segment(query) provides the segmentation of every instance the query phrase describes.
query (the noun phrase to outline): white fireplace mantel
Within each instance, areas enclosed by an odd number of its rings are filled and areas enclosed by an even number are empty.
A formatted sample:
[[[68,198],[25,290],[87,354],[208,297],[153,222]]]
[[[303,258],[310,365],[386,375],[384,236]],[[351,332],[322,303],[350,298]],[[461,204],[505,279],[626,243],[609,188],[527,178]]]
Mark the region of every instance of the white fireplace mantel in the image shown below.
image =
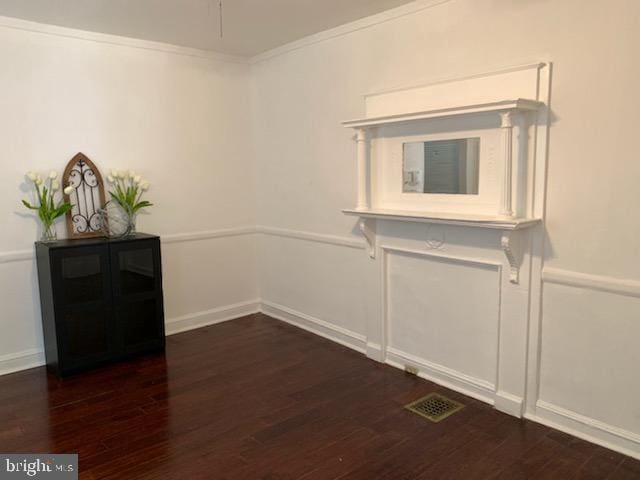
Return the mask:
[[[511,231],[530,227],[540,223],[540,219],[530,218],[517,218],[498,216],[492,216],[465,214],[457,214],[411,211],[405,211],[382,209],[345,209],[341,211],[347,215],[358,216],[362,218],[414,222],[419,222],[479,228],[484,228]]]
[[[372,283],[378,289],[379,313],[366,316],[366,353],[370,358],[402,368],[413,366],[426,377],[493,404],[496,409],[519,417],[536,404],[527,397],[527,391],[536,392],[536,381],[530,381],[528,355],[536,349],[530,342],[531,325],[537,325],[544,240],[544,217],[547,139],[550,118],[549,95],[551,64],[537,63],[402,88],[394,87],[364,95],[365,118],[343,122],[344,126],[354,131],[357,168],[356,203],[341,212],[356,219],[356,228],[364,239],[371,261]],[[404,144],[459,139],[467,137],[480,138],[478,187],[474,194],[455,195],[403,191]]]
[[[500,238],[500,244],[495,246],[503,251],[509,266],[509,281],[515,284],[519,283],[519,273],[522,255],[522,236],[519,231],[534,227],[541,223],[540,219],[505,218],[498,216],[494,217],[477,215],[462,215],[400,211],[378,209],[356,210],[345,209],[342,213],[360,217],[359,228],[367,243],[368,254],[372,259],[376,257],[376,220],[437,224],[462,227],[481,228],[501,231]]]
[[[532,227],[541,222],[539,218],[515,218],[512,195],[513,187],[513,151],[519,151],[519,145],[514,145],[513,128],[521,114],[531,111],[536,111],[543,107],[545,103],[533,100],[519,98],[467,105],[461,105],[422,111],[374,117],[343,122],[343,126],[356,129],[358,182],[356,208],[343,210],[343,213],[360,217],[359,227],[368,245],[369,257],[375,258],[376,250],[375,220],[384,220],[427,223],[498,230],[502,231],[499,248],[503,250],[510,268],[510,282],[519,283],[520,253],[520,235],[513,232]],[[373,208],[370,196],[368,143],[371,139],[366,130],[374,127],[481,113],[493,113],[500,116],[500,128],[502,132],[502,149],[503,173],[501,198],[498,214],[494,216],[458,213],[412,211]]]

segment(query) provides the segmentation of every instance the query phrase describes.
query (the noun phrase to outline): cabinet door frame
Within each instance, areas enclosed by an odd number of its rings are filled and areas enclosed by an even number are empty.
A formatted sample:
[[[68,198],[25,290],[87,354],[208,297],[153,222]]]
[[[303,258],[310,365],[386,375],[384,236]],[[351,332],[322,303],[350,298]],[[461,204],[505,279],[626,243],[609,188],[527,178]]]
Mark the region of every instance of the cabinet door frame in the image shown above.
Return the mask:
[[[163,302],[161,252],[159,238],[150,238],[148,239],[138,239],[130,241],[120,241],[111,243],[109,248],[113,305],[113,317],[115,321],[115,330],[118,341],[118,350],[123,357],[151,351],[164,349],[165,341],[164,309]],[[151,291],[128,294],[124,293],[120,274],[119,253],[136,250],[151,250],[154,279],[154,287]],[[126,334],[123,316],[123,312],[131,305],[140,302],[154,301],[156,313],[155,317],[157,338],[127,346],[125,338]]]
[[[58,368],[63,374],[94,366],[107,361],[113,357],[116,349],[116,340],[114,334],[114,321],[112,309],[112,294],[109,255],[107,244],[97,245],[52,249],[49,256],[53,294],[58,355]],[[102,294],[100,299],[83,302],[68,302],[63,269],[64,259],[76,257],[85,257],[97,254],[100,260],[100,274],[102,278]],[[101,309],[104,315],[104,334],[107,346],[106,351],[80,357],[74,356],[70,353],[70,335],[69,326],[65,320],[66,314],[71,311],[79,312],[95,310],[95,308]]]

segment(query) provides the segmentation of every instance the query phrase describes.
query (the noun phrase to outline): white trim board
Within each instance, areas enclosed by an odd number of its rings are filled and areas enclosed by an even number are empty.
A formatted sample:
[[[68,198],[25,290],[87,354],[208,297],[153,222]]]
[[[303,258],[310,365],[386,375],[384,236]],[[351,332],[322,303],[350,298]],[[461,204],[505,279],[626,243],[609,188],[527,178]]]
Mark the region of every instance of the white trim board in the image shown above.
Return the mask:
[[[240,227],[188,233],[166,234],[160,235],[162,244],[167,244],[206,240],[213,239],[249,235],[257,233],[257,228],[253,226]],[[35,255],[33,250],[20,250],[12,251],[0,252],[0,264],[7,263],[25,261],[30,261],[34,259]]]
[[[405,365],[415,366],[418,370],[418,376],[427,380],[481,401],[493,405],[494,387],[491,383],[470,376],[449,368],[430,362],[426,360],[388,346],[387,350],[385,363],[404,371]]]
[[[228,54],[215,51],[181,46],[167,43],[77,29],[36,22],[12,17],[0,16],[0,27],[60,37],[87,41],[123,47],[133,48],[207,59],[215,61],[240,64],[255,64],[286,53],[352,33],[447,3],[453,0],[416,0],[416,1],[329,29],[318,33],[307,36],[253,56],[244,56]]]
[[[254,299],[249,301],[241,302],[172,318],[165,320],[165,334],[169,336],[211,325],[237,319],[254,313],[258,313],[261,309],[261,299]],[[5,355],[0,357],[0,376],[45,365],[44,350],[34,349]]]
[[[335,325],[326,321],[273,302],[262,300],[260,311],[266,315],[285,322],[352,349],[364,354],[366,351],[366,336]]]
[[[167,336],[239,318],[259,311],[267,315],[328,339],[364,354],[368,350],[380,350],[380,345],[367,344],[365,336],[337,326],[325,321],[272,302],[257,299],[182,316],[167,321]],[[640,435],[607,424],[539,400],[536,405],[536,413],[524,413],[525,418],[640,460]],[[403,370],[405,362],[421,367],[419,376],[438,384],[495,406],[500,411],[519,408],[521,400],[499,391],[494,393],[490,384],[466,376],[440,366],[431,364],[403,352],[390,349],[385,363]],[[44,365],[44,354],[41,350],[34,349],[0,357],[0,376]]]
[[[258,299],[242,302],[176,317],[165,321],[165,334],[168,336],[236,319],[259,312],[261,303],[262,302]]]
[[[0,356],[0,376],[45,365],[44,351],[37,349],[31,349],[24,351]]]
[[[35,256],[33,250],[21,250],[19,251],[14,251],[0,252],[0,264],[16,262],[27,261],[33,260]]]
[[[612,450],[640,459],[640,436],[636,434],[549,404],[538,400],[536,414],[525,413],[523,417]],[[499,390],[494,393],[494,386],[487,382],[473,378],[455,371],[391,348],[387,352],[385,363],[402,370],[406,364],[419,367],[418,376],[494,406],[497,410],[516,416],[522,415],[523,399]],[[380,345],[366,342],[366,336],[341,328],[325,321],[272,302],[262,300],[260,311],[267,315],[316,334],[364,354],[382,354]]]
[[[207,240],[220,238],[233,237],[256,234],[260,234],[301,240],[365,250],[366,246],[364,242],[356,237],[351,238],[341,236],[331,235],[273,227],[261,226],[245,226],[239,227],[196,232],[179,233],[171,234],[160,234],[162,244],[167,244]],[[22,261],[34,260],[34,253],[32,250],[20,250],[12,251],[0,252],[0,264]]]
[[[418,376],[476,399],[495,406],[499,410],[517,416],[521,414],[522,399],[515,397],[504,392],[494,392],[494,384],[470,376],[389,347],[383,360],[380,345],[366,342],[365,336],[317,318],[276,303],[263,300],[260,310],[264,314],[315,334],[366,355],[370,356],[375,352],[379,359],[392,367],[402,370],[406,364],[418,367]]]
[[[257,233],[272,236],[295,239],[340,246],[358,249],[366,249],[366,245],[363,240],[356,238],[314,233],[315,232],[301,231],[274,227],[258,226],[256,229]]]
[[[160,42],[146,40],[110,34],[89,31],[53,25],[30,21],[12,17],[0,16],[0,27],[46,35],[86,41],[121,47],[125,47],[200,58],[227,63],[248,64],[249,60],[245,57],[187,47]]]
[[[525,418],[569,434],[587,441],[621,453],[640,460],[640,435],[619,428],[538,399],[535,413],[525,413]]]
[[[297,50],[343,36],[403,17],[453,1],[451,0],[416,0],[416,1],[370,16],[336,27],[314,34],[302,38],[261,53],[249,58],[249,63],[254,64]]]
[[[161,242],[165,244],[187,242],[220,238],[241,236],[254,234],[258,233],[256,227],[250,226],[240,227],[214,230],[188,233],[184,233],[161,235]]]
[[[627,279],[590,274],[555,268],[545,267],[542,273],[543,282],[562,285],[579,288],[605,292],[607,293],[640,298],[640,281],[631,279]]]

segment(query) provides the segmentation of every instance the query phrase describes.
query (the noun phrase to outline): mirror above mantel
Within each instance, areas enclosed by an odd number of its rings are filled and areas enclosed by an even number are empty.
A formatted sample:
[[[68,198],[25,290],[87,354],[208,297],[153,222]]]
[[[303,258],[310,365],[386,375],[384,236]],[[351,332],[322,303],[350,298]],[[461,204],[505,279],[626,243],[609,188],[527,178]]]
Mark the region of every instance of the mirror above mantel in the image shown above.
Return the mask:
[[[407,142],[403,144],[402,183],[402,193],[465,195],[478,195],[479,173],[478,169],[479,163],[480,137],[455,139]]]
[[[541,198],[544,170],[536,166],[536,152],[541,152],[537,132],[538,126],[545,124],[548,111],[540,85],[547,87],[548,64],[531,64],[482,75],[403,89],[394,89],[365,96],[367,114],[365,118],[343,122],[344,126],[355,130],[357,149],[357,201],[355,207],[343,210],[344,214],[360,216],[360,228],[368,242],[370,255],[375,258],[375,221],[432,223],[460,227],[502,230],[500,246],[504,251],[512,268],[512,281],[517,282],[517,267],[514,252],[515,239],[519,233],[540,223],[543,211]]]

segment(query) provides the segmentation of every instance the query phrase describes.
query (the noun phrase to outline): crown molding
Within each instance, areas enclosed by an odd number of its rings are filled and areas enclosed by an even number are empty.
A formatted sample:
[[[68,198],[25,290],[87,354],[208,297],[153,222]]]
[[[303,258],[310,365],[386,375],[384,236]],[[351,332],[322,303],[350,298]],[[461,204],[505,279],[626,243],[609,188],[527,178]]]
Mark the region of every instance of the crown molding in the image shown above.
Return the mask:
[[[266,51],[249,58],[249,63],[256,64],[287,53],[312,45],[326,41],[393,20],[406,16],[450,2],[453,0],[416,0],[416,1],[336,27],[314,34],[310,35],[294,41]]]
[[[30,21],[12,17],[0,16],[0,27],[59,37],[81,40],[110,45],[126,47],[192,57],[202,58],[215,61],[240,64],[254,64],[312,45],[342,36],[447,3],[453,0],[416,0],[410,3],[311,35],[302,38],[274,48],[253,56],[243,56],[227,54],[210,50],[205,50],[117,35],[89,31]]]
[[[114,46],[125,47],[191,57],[201,58],[214,61],[239,64],[248,64],[249,60],[245,57],[204,50],[164,43],[116,35],[88,31],[30,21],[11,17],[0,16],[0,27],[14,30],[18,30],[40,34],[72,39],[80,40]]]

